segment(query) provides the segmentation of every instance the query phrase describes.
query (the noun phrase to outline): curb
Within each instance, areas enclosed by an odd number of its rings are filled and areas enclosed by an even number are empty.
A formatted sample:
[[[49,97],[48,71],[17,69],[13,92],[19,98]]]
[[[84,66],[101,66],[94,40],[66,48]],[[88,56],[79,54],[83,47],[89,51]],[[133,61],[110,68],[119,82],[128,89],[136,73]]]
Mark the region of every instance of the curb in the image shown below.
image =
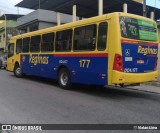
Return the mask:
[[[145,83],[143,84],[153,86],[160,87],[160,81],[154,81],[156,82],[151,82]]]
[[[153,85],[149,84],[148,84],[144,83],[146,84],[142,84],[138,87],[133,87],[128,89],[136,90],[144,92],[157,94],[160,95],[160,90],[159,85],[158,87],[154,85],[156,84]]]

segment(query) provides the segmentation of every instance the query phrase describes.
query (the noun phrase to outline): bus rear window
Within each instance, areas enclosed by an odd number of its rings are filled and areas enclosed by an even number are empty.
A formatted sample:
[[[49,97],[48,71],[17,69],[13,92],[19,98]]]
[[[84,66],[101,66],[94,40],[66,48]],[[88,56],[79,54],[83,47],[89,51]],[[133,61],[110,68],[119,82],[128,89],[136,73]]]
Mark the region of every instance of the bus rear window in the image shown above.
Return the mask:
[[[156,24],[149,21],[142,20],[128,17],[121,16],[119,20],[120,21],[121,35],[122,37],[126,38],[139,40],[150,41],[157,41],[157,35]]]

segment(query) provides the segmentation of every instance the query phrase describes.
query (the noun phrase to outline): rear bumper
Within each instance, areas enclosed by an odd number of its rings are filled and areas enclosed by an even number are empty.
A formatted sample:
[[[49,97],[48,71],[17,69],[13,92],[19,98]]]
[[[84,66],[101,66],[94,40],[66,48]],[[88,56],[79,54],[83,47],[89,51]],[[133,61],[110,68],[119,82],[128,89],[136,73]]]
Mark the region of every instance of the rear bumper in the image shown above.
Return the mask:
[[[135,73],[137,74],[133,73],[126,73],[115,71],[113,71],[112,84],[127,84],[140,83],[147,82],[156,81],[158,78],[158,71],[156,71],[148,73]]]

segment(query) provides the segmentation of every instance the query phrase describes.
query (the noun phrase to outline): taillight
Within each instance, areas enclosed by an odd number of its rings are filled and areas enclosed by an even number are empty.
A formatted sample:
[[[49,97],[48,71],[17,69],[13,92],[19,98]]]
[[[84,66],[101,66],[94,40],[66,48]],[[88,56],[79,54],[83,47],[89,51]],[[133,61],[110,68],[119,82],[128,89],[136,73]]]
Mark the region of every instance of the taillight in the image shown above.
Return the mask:
[[[123,65],[122,56],[118,54],[115,54],[114,62],[113,69],[114,70],[122,72],[123,70]]]
[[[157,70],[158,62],[158,58],[157,58],[154,68],[154,70]]]

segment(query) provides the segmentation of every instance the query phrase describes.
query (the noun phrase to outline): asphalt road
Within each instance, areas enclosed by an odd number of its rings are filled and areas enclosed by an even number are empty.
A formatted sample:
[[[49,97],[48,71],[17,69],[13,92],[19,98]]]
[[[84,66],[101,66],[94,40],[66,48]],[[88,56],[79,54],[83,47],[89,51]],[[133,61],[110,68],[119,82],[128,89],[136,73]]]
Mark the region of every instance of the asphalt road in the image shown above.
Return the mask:
[[[12,73],[0,69],[0,123],[27,124],[78,124],[121,124],[156,124],[160,123],[160,95],[158,94],[149,93],[140,91],[121,88],[116,88],[96,89],[89,86],[77,86],[69,91],[60,89],[57,85],[58,82],[47,79],[28,76],[24,78],[20,79],[14,77]]]

